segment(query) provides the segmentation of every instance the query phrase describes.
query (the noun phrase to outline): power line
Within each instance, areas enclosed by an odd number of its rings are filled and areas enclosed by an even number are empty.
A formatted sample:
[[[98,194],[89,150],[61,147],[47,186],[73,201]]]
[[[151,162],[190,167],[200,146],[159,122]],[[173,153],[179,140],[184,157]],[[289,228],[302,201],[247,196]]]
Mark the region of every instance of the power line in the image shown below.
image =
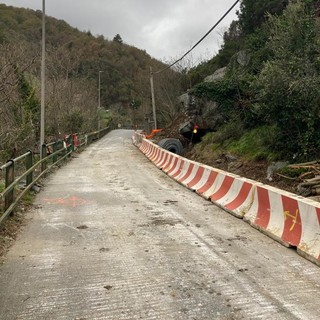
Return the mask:
[[[154,72],[154,74],[158,74],[170,68],[176,64],[180,61],[196,47],[215,29],[221,22],[232,10],[238,3],[241,0],[237,0],[230,8],[219,20],[201,39],[188,51],[180,58],[174,62],[170,65],[156,72]]]

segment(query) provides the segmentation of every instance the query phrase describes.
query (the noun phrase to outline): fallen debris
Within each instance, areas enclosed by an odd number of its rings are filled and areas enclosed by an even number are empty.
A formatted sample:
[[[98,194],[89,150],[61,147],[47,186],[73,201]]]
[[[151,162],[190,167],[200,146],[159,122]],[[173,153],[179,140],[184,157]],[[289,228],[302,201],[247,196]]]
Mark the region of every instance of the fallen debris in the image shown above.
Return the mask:
[[[304,172],[300,174],[301,175],[297,178],[302,182],[298,185],[297,190],[299,194],[305,196],[305,197],[312,196],[320,195],[320,160],[316,160],[316,161],[309,162],[289,165],[288,168],[293,169],[304,169]]]

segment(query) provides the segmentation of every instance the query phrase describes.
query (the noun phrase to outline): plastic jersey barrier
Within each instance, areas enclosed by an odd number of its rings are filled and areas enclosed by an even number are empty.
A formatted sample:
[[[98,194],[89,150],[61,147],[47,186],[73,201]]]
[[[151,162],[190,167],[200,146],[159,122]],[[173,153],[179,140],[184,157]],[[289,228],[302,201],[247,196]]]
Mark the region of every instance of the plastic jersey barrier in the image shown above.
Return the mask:
[[[296,247],[299,254],[320,266],[320,204],[316,202],[279,189],[214,168],[184,158],[159,147],[136,132],[133,137],[134,144],[157,166],[173,179],[232,214],[240,218],[259,230],[286,246]]]

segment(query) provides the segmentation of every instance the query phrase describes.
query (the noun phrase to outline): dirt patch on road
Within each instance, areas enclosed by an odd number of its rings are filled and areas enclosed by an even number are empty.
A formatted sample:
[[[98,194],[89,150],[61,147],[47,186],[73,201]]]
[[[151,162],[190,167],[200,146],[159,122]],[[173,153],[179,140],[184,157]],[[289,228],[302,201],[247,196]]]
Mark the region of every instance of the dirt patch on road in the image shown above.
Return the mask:
[[[182,222],[181,220],[171,219],[154,218],[150,219],[152,220],[152,224],[158,226],[168,225],[173,226]]]

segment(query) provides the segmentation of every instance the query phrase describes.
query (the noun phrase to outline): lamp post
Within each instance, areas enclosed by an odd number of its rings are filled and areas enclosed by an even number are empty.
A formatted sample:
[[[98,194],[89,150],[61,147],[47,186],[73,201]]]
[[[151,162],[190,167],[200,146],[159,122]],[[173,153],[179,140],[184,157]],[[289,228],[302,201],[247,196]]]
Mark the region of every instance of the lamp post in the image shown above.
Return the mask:
[[[100,131],[100,115],[101,99],[101,73],[104,71],[99,71],[98,84],[98,131]]]
[[[150,79],[151,91],[152,103],[153,115],[154,125],[154,129],[157,129],[157,124],[156,111],[155,100],[154,91],[153,74],[152,67],[150,67]]]
[[[43,149],[42,147],[44,143],[45,129],[45,0],[42,0],[42,49],[41,70],[41,105],[40,126],[40,147],[39,145],[41,159],[45,156],[43,153]]]

